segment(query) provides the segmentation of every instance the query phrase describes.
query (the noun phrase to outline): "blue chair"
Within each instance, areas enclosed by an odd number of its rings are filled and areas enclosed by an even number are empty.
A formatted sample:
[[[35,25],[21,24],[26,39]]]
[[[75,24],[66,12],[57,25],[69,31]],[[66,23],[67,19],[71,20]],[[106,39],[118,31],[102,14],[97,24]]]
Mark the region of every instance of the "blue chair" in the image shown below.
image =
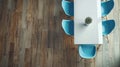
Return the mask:
[[[85,45],[82,44],[78,46],[79,56],[80,54],[81,58],[87,59],[91,59],[95,57],[96,55],[96,46],[93,44],[83,44]]]
[[[113,20],[105,20],[107,21],[102,21],[102,26],[103,30],[102,34],[105,35],[106,35],[110,34],[115,27],[115,21]]]
[[[74,34],[74,24],[73,20],[62,20],[62,27],[64,31],[67,35],[69,35],[73,36]]]
[[[102,2],[101,4],[102,12],[102,16],[105,16],[109,14],[113,8],[114,6],[114,1],[112,0],[110,0],[106,2]]]
[[[74,3],[69,1],[62,0],[62,7],[66,15],[70,16],[74,16]]]

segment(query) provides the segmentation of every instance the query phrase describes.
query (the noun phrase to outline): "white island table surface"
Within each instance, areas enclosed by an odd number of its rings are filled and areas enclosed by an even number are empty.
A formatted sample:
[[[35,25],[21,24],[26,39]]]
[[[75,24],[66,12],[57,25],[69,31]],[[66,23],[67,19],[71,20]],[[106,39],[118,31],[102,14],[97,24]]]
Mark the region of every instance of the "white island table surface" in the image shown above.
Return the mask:
[[[101,0],[74,0],[74,42],[76,45],[83,44],[103,44],[102,28],[101,12]],[[86,26],[84,25],[85,21],[84,23],[86,17],[91,17],[92,19],[92,23]]]

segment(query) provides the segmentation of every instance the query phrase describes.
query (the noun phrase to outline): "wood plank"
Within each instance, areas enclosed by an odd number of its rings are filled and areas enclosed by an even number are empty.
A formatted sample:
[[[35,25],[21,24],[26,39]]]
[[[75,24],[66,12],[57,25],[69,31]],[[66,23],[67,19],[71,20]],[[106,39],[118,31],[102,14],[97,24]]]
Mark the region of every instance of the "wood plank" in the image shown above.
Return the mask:
[[[114,0],[115,4],[114,8],[111,13],[107,16],[107,19],[114,19],[116,24],[116,26],[112,33],[108,36],[109,41],[108,42],[104,36],[104,45],[101,46],[97,53],[97,55],[94,59],[90,60],[81,60],[81,58],[78,53],[78,46],[75,46],[73,42],[74,38],[65,34],[61,26],[61,23],[62,19],[73,19],[74,17],[67,16],[64,12],[61,6],[61,0],[13,0],[0,0],[0,67],[120,67],[120,37],[119,33],[120,33],[120,7],[120,1],[118,0]]]

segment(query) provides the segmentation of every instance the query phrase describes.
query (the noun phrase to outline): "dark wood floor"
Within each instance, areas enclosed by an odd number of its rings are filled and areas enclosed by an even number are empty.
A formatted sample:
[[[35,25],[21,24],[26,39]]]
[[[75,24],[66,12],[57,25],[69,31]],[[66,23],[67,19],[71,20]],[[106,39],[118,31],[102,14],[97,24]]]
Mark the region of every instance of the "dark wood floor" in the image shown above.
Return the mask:
[[[120,31],[120,27],[119,25],[120,21],[119,8],[120,2],[119,0],[115,0],[115,1],[117,5],[112,13],[107,17],[110,18],[115,18],[116,22],[116,28],[109,36],[109,43],[107,42],[105,38],[104,39],[104,43],[100,48],[97,55],[95,59],[89,60],[81,60],[80,55],[79,57],[77,46],[74,45],[73,39],[74,37],[67,36],[63,31],[61,27],[61,23],[62,19],[73,19],[73,17],[69,17],[65,15],[61,7],[61,0],[0,0],[0,67],[120,67],[120,34],[119,36]]]

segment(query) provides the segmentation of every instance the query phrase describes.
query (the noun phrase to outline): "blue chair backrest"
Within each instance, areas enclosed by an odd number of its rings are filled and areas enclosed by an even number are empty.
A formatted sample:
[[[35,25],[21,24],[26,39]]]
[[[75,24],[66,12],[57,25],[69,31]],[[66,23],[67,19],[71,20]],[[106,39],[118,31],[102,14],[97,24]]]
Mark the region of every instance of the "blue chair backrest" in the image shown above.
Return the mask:
[[[62,0],[62,7],[66,15],[70,16],[74,16],[74,3],[69,1]]]
[[[115,21],[113,20],[105,20],[107,21],[102,21],[102,26],[103,30],[102,34],[103,32],[103,35],[107,35],[110,34],[115,27]]]
[[[101,5],[102,12],[102,16],[105,16],[109,14],[113,8],[114,6],[114,1],[112,0],[110,0],[106,2],[102,2]]]
[[[74,34],[74,24],[73,20],[62,20],[62,27],[64,31],[67,35],[69,35],[73,36]]]

